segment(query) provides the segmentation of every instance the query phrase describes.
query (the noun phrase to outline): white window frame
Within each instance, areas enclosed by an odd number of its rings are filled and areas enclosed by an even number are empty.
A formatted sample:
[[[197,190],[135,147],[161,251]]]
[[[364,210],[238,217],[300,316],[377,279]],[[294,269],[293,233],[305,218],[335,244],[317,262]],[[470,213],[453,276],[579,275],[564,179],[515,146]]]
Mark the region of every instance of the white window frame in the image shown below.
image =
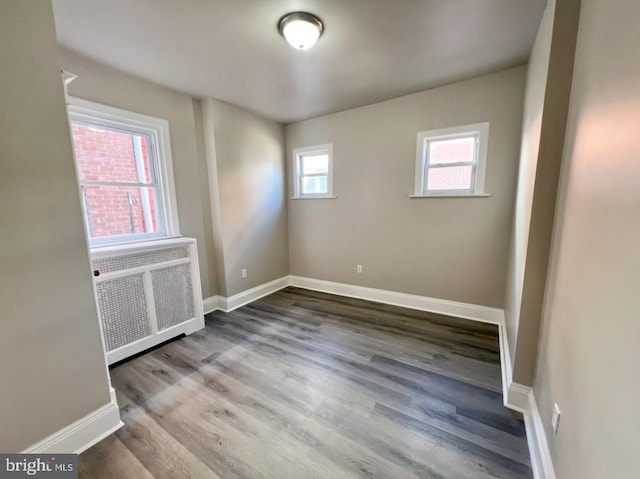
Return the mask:
[[[82,181],[76,164],[76,169],[86,231],[89,244],[91,248],[141,242],[156,239],[163,239],[180,236],[171,149],[169,124],[167,120],[138,113],[70,96],[68,100],[68,112],[70,126],[72,121],[100,125],[122,131],[138,132],[151,138],[157,163],[154,168],[157,184],[154,183],[161,194],[156,199],[159,221],[157,232],[91,238],[86,207],[82,198],[82,186],[90,185],[103,186],[132,186],[132,183],[126,183],[95,181]]]
[[[333,144],[323,144],[314,146],[293,149],[293,172],[294,194],[293,199],[297,199],[310,198],[308,199],[336,198],[333,194]],[[328,154],[327,192],[319,194],[304,194],[302,191],[302,181],[304,177],[310,175],[302,175],[302,158],[305,156],[319,155],[317,154]]]
[[[418,132],[417,137],[415,179],[414,195],[411,197],[435,197],[458,196],[487,196],[484,191],[489,134],[489,122],[471,124]],[[428,142],[433,141],[461,138],[470,136],[476,136],[476,153],[474,162],[452,163],[435,166],[428,163]],[[460,190],[426,190],[429,170],[435,168],[444,168],[470,164],[473,168],[473,176],[471,188]]]

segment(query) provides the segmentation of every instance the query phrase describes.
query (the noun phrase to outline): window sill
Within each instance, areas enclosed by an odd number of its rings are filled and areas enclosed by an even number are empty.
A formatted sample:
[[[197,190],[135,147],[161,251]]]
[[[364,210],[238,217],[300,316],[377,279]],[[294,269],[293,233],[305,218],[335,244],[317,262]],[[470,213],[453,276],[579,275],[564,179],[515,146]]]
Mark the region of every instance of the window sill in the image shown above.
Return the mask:
[[[90,245],[90,253],[98,253],[111,252],[120,250],[124,250],[132,248],[157,246],[161,246],[167,244],[171,244],[177,240],[184,238],[182,235],[172,235],[170,236],[164,236],[141,238],[140,239],[96,245]]]
[[[491,194],[437,194],[432,195],[409,195],[409,199],[422,199],[455,198],[484,198],[491,197]]]
[[[337,196],[305,196],[301,197],[291,197],[288,199],[293,200],[312,200],[333,199],[337,199]]]

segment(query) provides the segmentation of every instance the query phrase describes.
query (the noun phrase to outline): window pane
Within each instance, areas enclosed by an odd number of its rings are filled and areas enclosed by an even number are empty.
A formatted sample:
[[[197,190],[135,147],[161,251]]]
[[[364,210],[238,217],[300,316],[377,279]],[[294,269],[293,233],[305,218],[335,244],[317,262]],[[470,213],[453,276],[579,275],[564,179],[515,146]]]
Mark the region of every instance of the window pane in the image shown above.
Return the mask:
[[[316,176],[314,177],[303,177],[302,182],[302,194],[327,194],[327,176]]]
[[[147,136],[121,132],[97,126],[89,126],[82,124],[72,123],[72,133],[78,170],[81,180],[139,183],[149,183],[153,182],[150,165],[149,142]]]
[[[328,154],[319,154],[317,155],[306,155],[301,157],[302,167],[302,173],[303,175],[328,173],[329,158]]]
[[[153,187],[125,187],[103,186],[83,186],[82,190],[87,216],[87,220],[90,236],[94,238],[122,235],[153,233],[158,232],[158,207],[157,198]]]
[[[467,137],[443,140],[433,140],[428,142],[428,158],[429,164],[445,164],[463,162],[474,162],[476,151],[475,147],[476,143],[476,136]]]
[[[427,191],[448,190],[470,190],[472,187],[473,166],[456,166],[454,167],[448,167],[432,168],[428,169],[427,186]]]

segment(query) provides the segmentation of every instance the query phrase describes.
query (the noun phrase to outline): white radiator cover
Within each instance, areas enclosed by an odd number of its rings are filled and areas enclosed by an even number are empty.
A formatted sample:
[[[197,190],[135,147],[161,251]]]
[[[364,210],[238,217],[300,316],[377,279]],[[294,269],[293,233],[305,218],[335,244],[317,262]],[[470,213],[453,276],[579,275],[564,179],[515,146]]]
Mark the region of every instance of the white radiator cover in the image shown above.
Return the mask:
[[[95,249],[91,253],[92,268],[100,274],[94,277],[96,296],[108,363],[112,364],[181,334],[190,334],[204,327],[204,317],[196,243],[194,238],[174,238],[164,240]]]

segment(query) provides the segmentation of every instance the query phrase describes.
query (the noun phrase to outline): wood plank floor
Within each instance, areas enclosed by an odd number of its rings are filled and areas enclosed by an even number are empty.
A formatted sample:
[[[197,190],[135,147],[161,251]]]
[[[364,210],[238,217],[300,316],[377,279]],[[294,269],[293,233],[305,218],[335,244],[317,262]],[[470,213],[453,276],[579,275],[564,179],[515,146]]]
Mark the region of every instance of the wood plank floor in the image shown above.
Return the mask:
[[[502,406],[498,332],[495,326],[289,287],[230,313],[216,312],[206,316],[206,328],[113,368],[111,373],[125,427],[80,456],[80,478],[197,478],[296,478],[429,478],[433,479],[532,478],[522,417]]]

